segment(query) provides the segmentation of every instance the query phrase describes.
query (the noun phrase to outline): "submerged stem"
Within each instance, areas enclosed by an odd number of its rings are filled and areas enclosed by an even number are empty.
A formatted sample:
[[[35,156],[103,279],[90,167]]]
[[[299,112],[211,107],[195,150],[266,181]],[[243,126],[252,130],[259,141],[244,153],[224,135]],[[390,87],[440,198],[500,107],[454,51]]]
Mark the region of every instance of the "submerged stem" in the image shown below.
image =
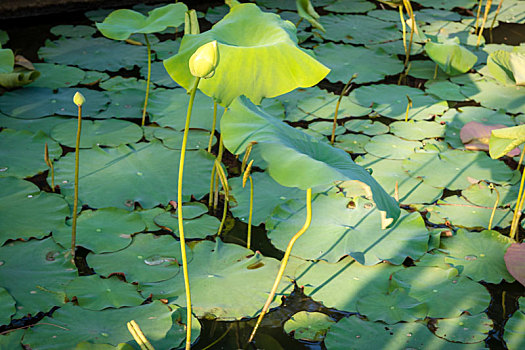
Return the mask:
[[[496,192],[497,198],[492,211],[491,214],[488,226],[488,229],[491,230],[492,228],[493,221],[495,214],[497,208],[499,204],[500,198],[499,192],[496,187],[492,184],[490,184],[489,187],[490,189],[494,189]]]
[[[251,230],[252,226],[253,208],[254,187],[253,182],[251,175],[249,176],[250,186],[250,196],[249,217],[248,221],[247,242],[247,248],[250,249],[251,245]]]
[[[492,0],[487,0],[485,5],[485,9],[483,18],[482,23],[480,27],[476,45],[476,47],[479,47],[482,35],[487,18],[492,4]]]
[[[358,75],[354,74],[347,83],[344,87],[338,99],[335,110],[333,124],[331,138],[331,143],[332,147],[334,145],[335,137],[335,132],[337,124],[338,111],[339,109],[340,103],[351,83],[357,76]]]
[[[145,126],[145,119],[147,106],[148,102],[151,73],[151,48],[150,43],[147,37],[147,34],[144,34],[144,36],[147,48],[148,60],[148,69],[147,82],[145,100],[143,110],[141,126]]]
[[[182,199],[182,185],[184,165],[186,146],[188,137],[188,133],[192,110],[197,88],[201,78],[196,78],[194,85],[191,90],[186,119],[182,143],[179,167],[177,196],[178,224],[183,269],[187,309],[186,342],[186,350],[191,349],[191,336],[192,320],[191,297],[187,261],[185,240],[183,224]]]
[[[78,120],[76,141],[75,152],[75,169],[74,192],[73,217],[72,222],[71,250],[72,258],[74,260],[75,256],[76,240],[76,226],[77,222],[78,200],[78,192],[79,170],[79,148],[81,132],[82,112],[82,105],[78,105]]]
[[[280,268],[277,275],[272,288],[268,297],[259,316],[256,324],[249,338],[248,342],[252,341],[261,322],[269,308],[270,305],[276,293],[279,284],[281,280],[285,270],[294,244],[299,237],[307,230],[310,225],[312,217],[312,204],[311,202],[312,192],[311,188],[308,188],[306,194],[306,218],[305,222],[303,226],[292,238],[289,242],[285,252],[285,254],[281,262]]]
[[[210,136],[208,144],[208,150],[207,148],[208,153],[211,153],[212,144],[216,126],[217,109],[218,105],[217,102],[214,101],[213,119],[212,126],[210,134]]]
[[[516,204],[510,231],[509,237],[513,239],[514,239],[516,230],[520,215],[518,215],[520,208],[520,204],[522,201],[525,179],[525,169],[523,170],[522,171],[522,175]],[[521,167],[524,158],[525,152],[525,148],[520,152],[522,152],[520,158],[517,169],[519,171]]]

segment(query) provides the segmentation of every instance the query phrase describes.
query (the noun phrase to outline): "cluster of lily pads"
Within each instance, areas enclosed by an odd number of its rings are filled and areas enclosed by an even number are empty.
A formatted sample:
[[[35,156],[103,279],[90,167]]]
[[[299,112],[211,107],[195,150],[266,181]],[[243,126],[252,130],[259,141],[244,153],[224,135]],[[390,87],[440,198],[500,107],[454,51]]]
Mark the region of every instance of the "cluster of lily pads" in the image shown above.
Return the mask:
[[[53,36],[37,53],[43,62],[31,64],[0,47],[0,85],[4,74],[15,83],[0,98],[0,349],[69,349],[172,349],[198,342],[201,319],[232,321],[264,317],[263,305],[274,307],[297,286],[326,312],[299,311],[279,327],[299,341],[332,349],[365,348],[485,348],[487,335],[496,327],[486,313],[492,298],[485,285],[524,280],[523,249],[518,235],[505,235],[520,207],[520,146],[524,141],[525,89],[523,80],[525,47],[489,43],[475,33],[478,0],[413,1],[411,19],[402,1],[322,0],[312,1],[258,0],[256,5],[233,2],[195,14],[181,3],[152,7],[140,4],[131,10],[99,10],[86,13],[91,25],[61,25],[50,29]],[[525,22],[525,1],[505,0],[498,11],[495,2],[482,26]],[[503,340],[510,350],[525,346],[525,307],[522,298],[504,328]],[[294,249],[281,262],[258,242],[247,245],[248,237],[232,230],[234,220],[264,228],[268,240],[280,251]],[[217,58],[202,78],[190,63],[196,50],[215,41]],[[72,97],[79,91],[84,96],[79,179],[75,182],[76,107]],[[75,184],[80,203],[76,223],[76,266],[70,253]],[[136,342],[125,324],[134,319],[149,343]],[[226,225],[211,203],[218,196],[227,216]],[[276,299],[271,286],[280,267],[285,278],[275,280]],[[9,45],[7,32],[0,31],[0,45]],[[215,24],[201,34],[197,22]],[[407,48],[406,26],[412,34],[411,51]],[[249,175],[254,193],[245,184]],[[217,181],[212,172],[226,175]]]

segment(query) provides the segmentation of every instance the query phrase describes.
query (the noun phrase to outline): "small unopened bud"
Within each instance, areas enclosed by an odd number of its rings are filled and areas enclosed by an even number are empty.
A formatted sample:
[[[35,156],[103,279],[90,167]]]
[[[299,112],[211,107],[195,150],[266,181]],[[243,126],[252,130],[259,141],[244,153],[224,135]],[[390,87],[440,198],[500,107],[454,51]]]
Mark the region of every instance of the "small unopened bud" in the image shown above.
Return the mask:
[[[85,100],[84,96],[79,92],[77,91],[74,96],[73,100],[76,105],[80,107],[81,106],[84,104]]]
[[[219,54],[217,41],[212,41],[198,48],[195,52],[191,57],[189,61],[189,66],[191,74],[196,77],[201,78],[210,78],[214,75],[219,59]]]

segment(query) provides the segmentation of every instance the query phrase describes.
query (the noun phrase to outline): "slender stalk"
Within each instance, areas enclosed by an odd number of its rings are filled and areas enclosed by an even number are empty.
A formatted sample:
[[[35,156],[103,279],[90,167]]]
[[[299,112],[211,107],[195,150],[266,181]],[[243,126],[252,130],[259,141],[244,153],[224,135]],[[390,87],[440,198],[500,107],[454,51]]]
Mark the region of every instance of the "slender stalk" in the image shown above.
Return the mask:
[[[413,42],[413,38],[416,27],[415,18],[410,1],[408,0],[403,0],[404,5],[409,16],[411,20],[411,30],[410,35],[407,52],[405,59],[404,66],[405,70],[407,68],[411,51],[412,44]]]
[[[198,85],[201,78],[196,78],[194,85],[191,90],[186,119],[181,150],[178,179],[177,199],[178,207],[177,206],[178,214],[178,225],[180,241],[183,270],[187,308],[186,343],[185,348],[188,350],[191,348],[192,308],[191,310],[191,297],[186,253],[186,248],[183,224],[183,214],[182,210],[183,206],[182,191],[183,174],[186,148],[188,136],[188,132],[190,123],[193,105]]]
[[[333,124],[331,138],[331,144],[333,147],[335,140],[335,132],[337,124],[338,111],[339,109],[340,103],[351,83],[357,76],[358,75],[354,74],[347,83],[342,90],[337,102],[335,110]]]
[[[510,237],[514,239],[515,233],[514,231],[516,227],[517,229],[518,215],[519,209],[521,201],[522,201],[524,185],[525,181],[525,172],[523,169],[522,171],[522,175],[516,204],[512,222],[511,226]],[[517,169],[519,171],[521,167],[524,158],[525,152],[525,147],[521,152],[521,154]]]
[[[210,344],[203,348],[202,350],[206,350],[211,348],[216,344],[222,340],[229,332],[233,326],[235,324],[231,322],[228,328],[220,337],[215,340]]]
[[[144,126],[145,124],[145,119],[148,101],[151,75],[151,48],[150,43],[148,39],[147,34],[144,34],[144,36],[147,48],[148,58],[148,69],[147,82],[145,100],[143,109],[142,120],[141,125]]]
[[[477,12],[475,24],[475,29],[474,34],[477,34],[479,26],[479,18],[481,13],[481,9],[483,0],[479,0]]]
[[[406,26],[403,14],[403,6],[401,5],[399,6],[398,6],[400,18],[402,26],[402,33],[403,43],[405,54],[405,55],[409,55],[408,54],[406,39]]]
[[[48,145],[46,141],[45,145],[44,156],[45,163],[49,166],[51,173],[51,188],[52,192],[55,192],[54,177],[54,167],[53,162],[49,157]]]
[[[488,229],[491,230],[492,228],[493,221],[495,214],[497,208],[499,204],[500,198],[499,192],[495,186],[491,183],[489,186],[489,188],[495,190],[497,197],[497,198],[492,211],[491,214],[488,226]]]
[[[405,116],[405,122],[409,121],[408,120],[409,111],[412,106],[412,102],[411,98],[407,95],[406,95],[408,102],[407,101],[407,106]]]
[[[249,217],[248,221],[247,242],[247,248],[250,249],[251,245],[251,231],[252,227],[253,207],[254,189],[253,180],[250,174],[249,178],[250,184],[250,198]]]
[[[217,208],[218,204],[219,195],[218,194],[219,189],[218,187],[219,177],[218,170],[216,171],[214,182],[214,192],[213,207],[214,211]],[[219,164],[221,163],[224,149],[223,140],[223,135],[221,134],[219,141],[219,148],[217,158]]]
[[[434,74],[433,76],[433,80],[436,80],[437,79],[438,71],[438,64],[435,64]]]
[[[476,47],[479,47],[482,35],[487,18],[492,4],[492,0],[487,0],[485,5],[485,9],[483,18],[481,26],[479,30]]]
[[[215,184],[216,169],[215,164],[214,165],[212,168],[210,183],[209,197],[208,206],[210,208],[212,207],[213,203],[214,194]]]
[[[131,334],[136,342],[140,346],[141,350],[155,350],[154,348],[145,336],[137,323],[133,320],[129,322],[128,321],[127,326],[128,330]]]
[[[496,21],[497,17],[502,6],[503,0],[500,0],[500,1],[496,10],[495,15],[492,22],[489,30],[490,40],[491,44],[493,42],[493,38],[492,31]]]
[[[285,252],[285,254],[281,262],[280,268],[277,275],[272,288],[268,297],[259,316],[256,324],[249,338],[248,342],[252,341],[262,320],[264,316],[268,310],[271,303],[272,302],[287,265],[293,246],[297,239],[307,230],[310,225],[312,217],[312,204],[311,202],[312,192],[311,188],[308,188],[306,194],[306,210],[307,210],[305,222],[303,226],[292,238],[289,242]]]
[[[71,249],[72,259],[74,260],[75,256],[76,240],[76,232],[78,204],[78,193],[79,171],[79,148],[81,132],[82,112],[82,105],[78,105],[78,121],[76,141],[75,152],[75,165],[74,200],[73,211],[72,228],[71,245]]]
[[[214,101],[213,119],[211,132],[210,135],[208,146],[208,150],[207,148],[208,153],[211,153],[212,144],[216,126],[217,109],[218,105],[217,102]]]
[[[221,233],[224,226],[227,214],[228,205],[229,201],[229,186],[226,174],[220,163],[218,159],[216,159],[215,162],[215,168],[217,169],[217,173],[218,177],[219,178],[224,191],[225,202],[224,203],[223,214],[220,225],[218,231],[218,235],[219,237]]]

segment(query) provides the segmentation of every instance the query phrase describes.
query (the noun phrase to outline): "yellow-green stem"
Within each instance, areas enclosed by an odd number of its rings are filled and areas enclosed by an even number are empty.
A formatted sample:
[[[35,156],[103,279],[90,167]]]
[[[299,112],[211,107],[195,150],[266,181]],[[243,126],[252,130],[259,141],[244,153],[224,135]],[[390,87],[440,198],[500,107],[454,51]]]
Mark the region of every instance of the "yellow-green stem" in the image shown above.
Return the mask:
[[[479,47],[481,40],[482,35],[487,18],[492,4],[492,0],[487,0],[485,5],[485,9],[483,18],[482,23],[480,27],[478,36],[477,41],[476,47]]]
[[[409,59],[411,53],[411,49],[413,41],[413,36],[416,28],[415,17],[409,0],[404,0],[403,3],[405,4],[406,10],[411,20],[411,30],[410,35],[407,52],[405,59],[404,66],[405,71],[408,65]]]
[[[272,288],[268,297],[259,316],[255,326],[249,338],[248,342],[252,341],[262,320],[264,316],[268,310],[270,305],[273,300],[285,270],[294,244],[299,237],[307,230],[310,225],[312,217],[312,204],[311,202],[312,192],[311,188],[308,188],[306,194],[306,218],[305,222],[303,226],[292,238],[289,242],[285,252],[285,254],[281,262],[280,268],[277,275]]]
[[[137,323],[133,320],[129,322],[128,321],[127,326],[128,330],[131,334],[136,342],[140,346],[141,350],[155,350],[154,348],[149,341],[145,336]]]
[[[215,178],[213,179],[214,183],[213,202],[213,210],[217,209],[219,197],[219,193],[218,195],[219,189],[218,185],[219,181],[219,175],[216,171],[215,174]],[[221,163],[223,154],[224,147],[223,142],[223,136],[222,133],[219,139],[219,148],[217,158],[219,164]]]
[[[398,6],[400,18],[402,26],[402,33],[403,43],[405,54],[406,55],[408,55],[408,53],[406,41],[406,26],[403,13],[403,6],[401,5],[399,6]]]
[[[82,112],[82,107],[80,104],[78,107],[78,120],[76,140],[75,153],[75,169],[74,192],[73,217],[72,222],[71,250],[72,259],[75,258],[76,238],[77,210],[78,212],[78,192],[79,170],[79,149],[81,132]]]
[[[196,78],[194,85],[191,90],[186,119],[181,150],[179,168],[177,193],[178,225],[182,260],[186,299],[187,308],[186,343],[185,349],[188,350],[191,348],[192,309],[191,308],[191,297],[189,279],[186,253],[186,249],[183,222],[183,214],[182,210],[183,206],[182,191],[183,174],[186,148],[188,136],[188,132],[190,123],[193,105],[198,85],[200,81],[200,78]]]
[[[515,234],[514,230],[515,226],[517,229],[518,215],[521,199],[523,196],[523,192],[525,180],[525,171],[522,170],[522,175],[516,204],[512,222],[511,226],[510,237],[514,238]],[[525,147],[521,152],[521,154],[517,169],[519,172],[524,158],[525,152]]]
[[[333,124],[331,138],[331,144],[333,147],[335,140],[335,134],[337,123],[338,112],[340,104],[341,101],[343,97],[351,83],[356,77],[355,73],[347,83],[342,90],[337,102],[335,110]]]
[[[493,221],[495,214],[497,208],[499,204],[500,198],[499,192],[495,186],[491,184],[492,188],[493,189],[495,190],[497,197],[497,198],[492,211],[491,214],[488,226],[489,231],[490,230],[492,229]]]
[[[150,43],[147,37],[147,34],[144,34],[144,36],[147,48],[148,60],[148,69],[147,82],[145,100],[143,109],[142,120],[141,125],[144,126],[145,124],[145,120],[148,101],[151,75],[151,48]]]
[[[479,19],[481,11],[482,4],[483,0],[479,0],[477,12],[475,24],[475,29],[474,34],[477,34],[479,26]]]
[[[225,197],[224,204],[223,213],[217,235],[220,236],[222,231],[223,230],[227,214],[228,204],[228,199],[229,198]]]
[[[208,207],[211,208],[213,204],[214,193],[215,185],[215,181],[216,169],[215,162],[212,168],[210,183],[210,187],[209,196]]]
[[[253,181],[251,175],[249,175],[250,187],[250,194],[249,215],[248,221],[247,240],[247,248],[250,249],[251,243],[251,230],[252,226],[253,206],[254,188]]]
[[[498,15],[502,5],[503,1],[504,0],[500,0],[500,1],[496,10],[495,15],[492,22],[489,30],[490,40],[491,44],[493,42],[493,38],[492,31],[496,21]]]
[[[436,80],[437,79],[438,71],[438,64],[436,64],[435,67],[434,71],[433,80]]]
[[[211,151],[216,125],[217,110],[218,106],[217,102],[214,101],[213,119],[211,131],[209,140],[207,152],[211,153]]]

